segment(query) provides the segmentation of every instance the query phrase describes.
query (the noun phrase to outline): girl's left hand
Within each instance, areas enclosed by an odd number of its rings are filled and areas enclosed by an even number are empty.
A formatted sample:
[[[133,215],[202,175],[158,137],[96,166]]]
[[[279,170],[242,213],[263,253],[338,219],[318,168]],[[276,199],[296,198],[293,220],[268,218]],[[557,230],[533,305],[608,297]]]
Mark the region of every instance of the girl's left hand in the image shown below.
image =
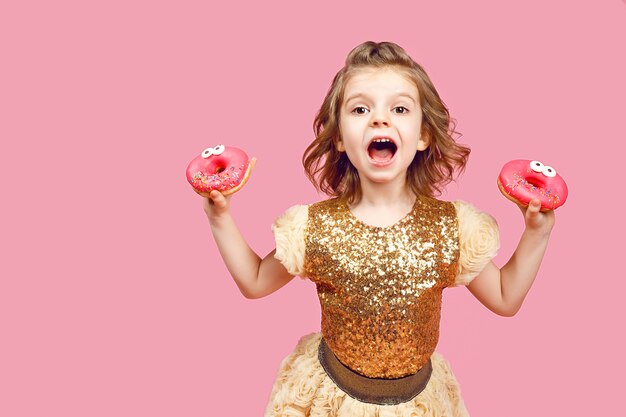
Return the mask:
[[[525,224],[527,230],[549,235],[555,223],[555,215],[553,210],[545,211],[544,212],[540,211],[541,207],[541,202],[537,199],[532,199],[527,207],[519,206],[525,219]]]

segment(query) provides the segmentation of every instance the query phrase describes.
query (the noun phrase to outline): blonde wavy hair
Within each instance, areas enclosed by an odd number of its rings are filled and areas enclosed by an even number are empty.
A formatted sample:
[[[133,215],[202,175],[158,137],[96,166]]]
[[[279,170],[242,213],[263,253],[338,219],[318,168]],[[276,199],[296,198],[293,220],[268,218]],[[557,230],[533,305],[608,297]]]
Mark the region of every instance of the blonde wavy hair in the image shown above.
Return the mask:
[[[424,69],[418,64],[397,44],[389,42],[377,42],[368,41],[354,48],[348,55],[344,66],[335,76],[328,92],[315,118],[313,126],[316,138],[307,148],[302,159],[306,175],[316,188],[330,196],[344,198],[350,203],[358,203],[362,195],[358,171],[350,162],[345,152],[338,151],[336,146],[341,137],[339,126],[340,110],[343,103],[345,87],[352,76],[360,70],[372,68],[378,69],[389,68],[399,71],[417,86],[423,116],[422,121],[422,134],[429,139],[429,146],[423,151],[418,151],[407,171],[407,182],[413,192],[417,195],[433,196],[440,193],[445,185],[454,180],[455,171],[459,174],[464,171],[470,152],[469,147],[457,144],[453,136],[460,137],[459,133],[455,131],[456,124]]]

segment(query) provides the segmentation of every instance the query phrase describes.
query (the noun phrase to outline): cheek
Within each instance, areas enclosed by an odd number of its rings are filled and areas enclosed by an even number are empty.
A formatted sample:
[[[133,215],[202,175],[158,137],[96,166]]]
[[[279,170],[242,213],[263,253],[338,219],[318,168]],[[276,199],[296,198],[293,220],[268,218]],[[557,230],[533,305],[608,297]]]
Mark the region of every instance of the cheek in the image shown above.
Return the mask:
[[[354,137],[357,130],[358,130],[357,125],[356,127],[354,123],[340,123],[339,128],[340,133],[341,137],[345,140],[348,140]]]
[[[340,118],[338,125],[339,134],[340,138],[344,136],[347,131],[347,127],[343,118]]]
[[[415,136],[415,137],[419,137],[425,130],[422,125],[421,120],[422,119],[418,119],[413,121],[410,127],[411,134]]]
[[[420,130],[420,126],[413,121],[405,121],[396,124],[397,127],[404,139],[408,139],[415,138],[419,137]]]

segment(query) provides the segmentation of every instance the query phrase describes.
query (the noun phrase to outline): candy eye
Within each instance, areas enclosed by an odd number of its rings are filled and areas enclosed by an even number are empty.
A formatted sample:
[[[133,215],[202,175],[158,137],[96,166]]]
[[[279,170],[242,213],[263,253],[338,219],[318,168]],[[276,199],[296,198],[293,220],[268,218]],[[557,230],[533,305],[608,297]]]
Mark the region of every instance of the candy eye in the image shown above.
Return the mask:
[[[556,170],[553,168],[549,166],[544,166],[542,170],[542,172],[545,176],[550,177],[555,177],[556,175]]]
[[[213,155],[214,153],[214,148],[207,148],[201,153],[202,158],[207,158]]]
[[[530,168],[534,171],[540,173],[542,173],[544,168],[544,166],[541,162],[537,161],[531,161],[530,164]]]
[[[225,149],[225,146],[223,145],[218,145],[213,148],[213,154],[215,155],[219,155],[223,153]]]

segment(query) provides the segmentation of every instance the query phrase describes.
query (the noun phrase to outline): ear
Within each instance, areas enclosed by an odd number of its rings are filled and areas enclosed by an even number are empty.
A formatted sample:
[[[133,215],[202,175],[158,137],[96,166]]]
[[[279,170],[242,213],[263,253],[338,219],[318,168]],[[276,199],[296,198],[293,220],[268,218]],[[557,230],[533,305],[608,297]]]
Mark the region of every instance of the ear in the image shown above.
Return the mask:
[[[424,131],[422,131],[421,135],[418,141],[417,148],[418,151],[423,151],[427,149],[430,144],[430,137],[428,133]]]
[[[336,146],[337,151],[341,152],[345,152],[345,147],[342,140],[341,139],[337,139],[336,143],[335,147]]]

